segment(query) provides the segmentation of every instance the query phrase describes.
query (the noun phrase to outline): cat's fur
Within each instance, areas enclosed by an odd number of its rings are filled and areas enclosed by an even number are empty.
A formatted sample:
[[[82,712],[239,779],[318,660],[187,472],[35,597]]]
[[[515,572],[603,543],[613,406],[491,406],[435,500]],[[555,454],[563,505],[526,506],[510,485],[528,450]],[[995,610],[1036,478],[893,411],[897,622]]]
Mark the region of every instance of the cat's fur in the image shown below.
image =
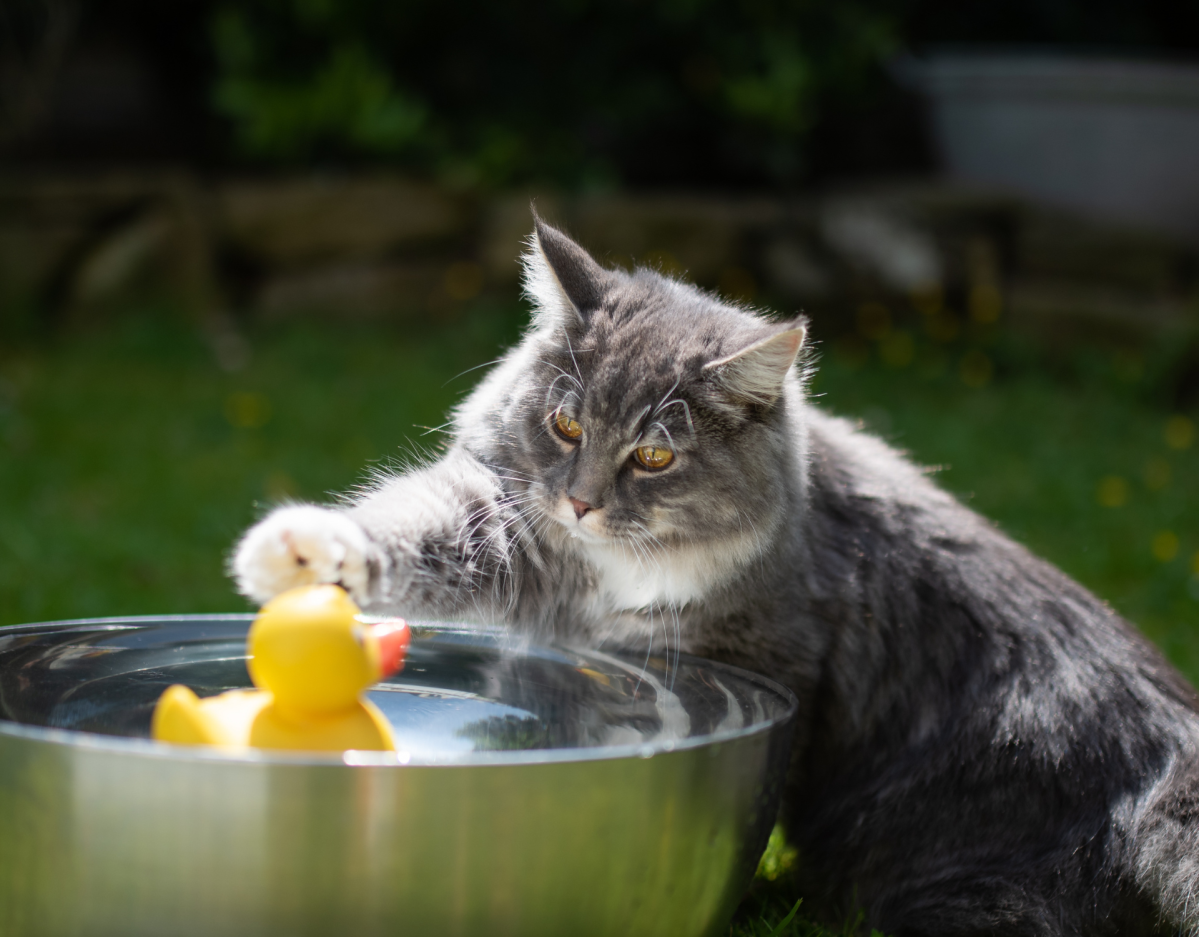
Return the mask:
[[[527,287],[537,309],[527,334],[456,411],[450,448],[435,463],[382,481],[341,508],[282,507],[246,534],[232,562],[242,591],[259,601],[302,581],[340,581],[370,608],[418,616],[491,618],[544,638],[666,645],[760,671],[790,686],[801,703],[785,810],[790,836],[802,849],[805,895],[830,907],[864,905],[871,923],[895,935],[1079,935],[1199,932],[1199,723],[1195,693],[1143,637],[1098,599],[955,501],[889,446],[804,401],[801,353],[804,322],[774,323],[651,271],[606,271],[564,235],[539,221],[527,261]],[[676,460],[661,472],[640,471],[628,458],[635,445],[671,446]],[[581,445],[561,439],[548,416],[560,406],[584,427]],[[593,507],[577,518],[569,498]]]

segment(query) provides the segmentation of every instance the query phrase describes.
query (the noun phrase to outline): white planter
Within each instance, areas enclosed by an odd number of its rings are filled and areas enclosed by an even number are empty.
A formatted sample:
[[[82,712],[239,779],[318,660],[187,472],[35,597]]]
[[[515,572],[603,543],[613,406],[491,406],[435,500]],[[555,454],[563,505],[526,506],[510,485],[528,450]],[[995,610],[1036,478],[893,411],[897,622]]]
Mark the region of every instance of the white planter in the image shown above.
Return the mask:
[[[921,60],[909,59],[896,66],[900,76],[928,95],[936,141],[947,172],[958,178],[1007,187],[1019,193],[1107,218],[1199,236],[1199,66],[1034,54],[942,53]]]

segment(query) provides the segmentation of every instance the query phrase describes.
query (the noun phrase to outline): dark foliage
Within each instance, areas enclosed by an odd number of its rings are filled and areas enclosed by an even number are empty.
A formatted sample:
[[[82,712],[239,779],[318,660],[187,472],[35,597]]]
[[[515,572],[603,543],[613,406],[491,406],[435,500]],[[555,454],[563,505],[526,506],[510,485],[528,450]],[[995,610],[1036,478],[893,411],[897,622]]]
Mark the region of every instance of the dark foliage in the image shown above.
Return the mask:
[[[219,60],[215,106],[233,121],[243,153],[272,160],[304,159],[317,154],[389,156],[473,183],[499,184],[536,177],[571,183],[789,180],[801,172],[801,142],[815,121],[820,97],[858,89],[894,42],[889,16],[861,1],[827,4],[780,0],[740,3],[693,0],[536,2],[448,5],[416,0],[407,3],[250,0],[217,9],[212,33]]]
[[[918,169],[929,165],[916,104],[887,79],[885,64],[891,53],[943,43],[1051,44],[1123,52],[1187,56],[1199,48],[1199,5],[1074,0],[950,3],[940,0],[738,0],[519,0],[506,4],[365,0],[188,0],[164,5],[138,0],[10,0],[0,7],[0,144],[11,157],[166,157],[263,167],[388,165],[470,186],[552,181],[570,186],[647,185],[775,185],[855,173]]]

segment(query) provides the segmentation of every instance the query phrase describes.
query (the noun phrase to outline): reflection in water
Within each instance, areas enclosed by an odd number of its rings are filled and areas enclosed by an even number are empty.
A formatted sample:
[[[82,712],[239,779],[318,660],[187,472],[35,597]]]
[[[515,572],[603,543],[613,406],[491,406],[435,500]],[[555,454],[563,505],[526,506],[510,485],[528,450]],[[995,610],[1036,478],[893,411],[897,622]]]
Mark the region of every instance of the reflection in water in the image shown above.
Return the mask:
[[[534,716],[521,717],[509,714],[504,716],[493,716],[470,723],[457,730],[456,735],[469,740],[476,751],[519,751],[551,748],[549,736],[543,723]]]
[[[691,723],[690,716],[678,696],[660,682],[646,663],[637,669],[616,657],[592,650],[589,655],[623,671],[625,675],[635,677],[639,689],[641,683],[648,684],[653,691],[652,699],[658,722],[657,732],[651,736],[635,739],[620,740],[633,742],[638,741],[654,742],[683,740],[690,735]],[[673,686],[678,670],[678,663],[676,659],[671,682]],[[730,704],[741,710],[735,700],[729,700]],[[612,740],[608,744],[617,744]]]
[[[537,716],[525,710],[468,694],[440,692],[427,689],[402,689],[387,684],[384,689],[370,691],[369,696],[391,723],[398,749],[420,760],[446,760],[477,750],[500,750],[518,748],[547,748],[548,744],[522,746],[479,744],[487,735],[473,728],[493,723],[504,724],[510,720],[539,727],[544,736],[545,730]]]
[[[633,653],[566,650],[518,643],[501,635],[448,627],[418,627],[403,671],[368,694],[393,724],[400,749],[417,761],[452,761],[476,751],[508,751],[651,744],[657,746],[700,736],[735,731],[784,716],[784,699],[741,672],[685,657],[675,662]],[[84,625],[37,630],[37,626],[0,631],[0,719],[126,736],[148,736],[151,711],[161,691],[174,682],[188,685],[203,697],[248,684],[243,645],[249,618],[200,618],[132,624],[122,627]]]

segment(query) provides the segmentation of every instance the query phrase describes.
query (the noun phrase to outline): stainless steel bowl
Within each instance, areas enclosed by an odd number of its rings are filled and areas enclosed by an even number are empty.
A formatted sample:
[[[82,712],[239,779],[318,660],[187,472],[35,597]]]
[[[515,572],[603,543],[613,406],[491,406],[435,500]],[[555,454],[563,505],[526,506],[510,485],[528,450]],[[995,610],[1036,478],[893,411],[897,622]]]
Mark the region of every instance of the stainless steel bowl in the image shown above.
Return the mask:
[[[182,681],[205,695],[248,683],[243,643],[250,616],[179,616],[167,618],[106,619],[0,628],[0,934],[10,935],[457,935],[582,937],[586,935],[712,935],[721,933],[750,878],[777,811],[796,703],[790,692],[762,677],[702,660],[519,645],[502,635],[435,625],[418,627],[405,670],[370,694],[395,724],[402,752],[334,755],[230,753],[157,744],[147,739],[151,705],[165,686]]]

